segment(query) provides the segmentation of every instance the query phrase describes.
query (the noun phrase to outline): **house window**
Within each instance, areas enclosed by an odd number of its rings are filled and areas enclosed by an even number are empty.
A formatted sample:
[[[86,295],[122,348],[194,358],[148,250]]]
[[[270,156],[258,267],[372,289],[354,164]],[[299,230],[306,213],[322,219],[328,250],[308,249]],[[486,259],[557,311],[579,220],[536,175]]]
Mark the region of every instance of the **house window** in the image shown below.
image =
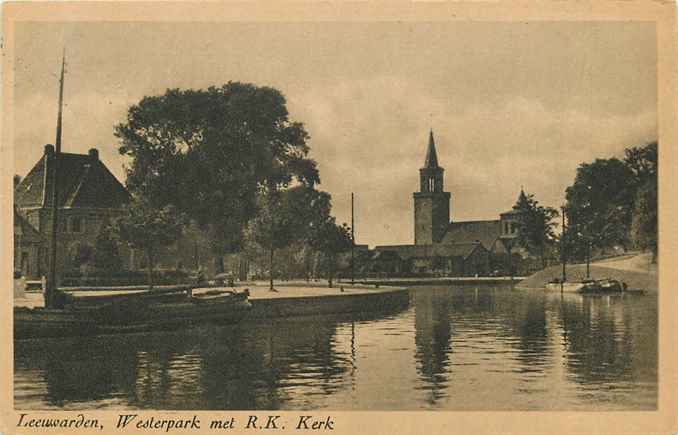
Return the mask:
[[[81,217],[72,217],[71,220],[71,232],[74,233],[80,233],[83,231],[84,223],[84,219]]]

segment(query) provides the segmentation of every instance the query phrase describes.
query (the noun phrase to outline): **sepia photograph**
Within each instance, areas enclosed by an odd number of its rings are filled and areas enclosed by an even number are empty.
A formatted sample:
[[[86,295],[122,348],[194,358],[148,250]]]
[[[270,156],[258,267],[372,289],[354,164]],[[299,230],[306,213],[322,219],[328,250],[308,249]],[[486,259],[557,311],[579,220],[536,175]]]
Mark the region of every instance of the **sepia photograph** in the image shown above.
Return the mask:
[[[41,427],[31,414],[40,411],[649,411],[659,410],[659,293],[659,267],[666,267],[658,229],[658,167],[661,153],[657,24],[647,20],[555,20],[547,21],[395,20],[159,21],[18,20],[12,24],[11,93],[12,190],[2,207],[13,207],[12,266],[10,384],[19,427]],[[334,429],[332,418],[316,419],[289,420],[296,429]],[[230,422],[241,429],[262,426],[243,417]]]

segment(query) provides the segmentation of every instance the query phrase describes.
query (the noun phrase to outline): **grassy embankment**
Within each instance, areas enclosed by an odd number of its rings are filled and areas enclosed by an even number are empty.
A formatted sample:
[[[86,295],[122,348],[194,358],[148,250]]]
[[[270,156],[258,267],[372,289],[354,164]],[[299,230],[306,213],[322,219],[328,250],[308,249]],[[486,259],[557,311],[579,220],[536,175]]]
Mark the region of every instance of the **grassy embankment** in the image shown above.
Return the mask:
[[[590,274],[593,279],[606,278],[611,278],[627,283],[629,289],[642,289],[648,291],[657,291],[658,286],[657,265],[651,264],[649,253],[618,258],[614,258],[592,263],[590,267]],[[545,284],[555,278],[560,278],[562,273],[562,265],[549,267],[530,276],[517,285],[521,288],[543,288]],[[586,264],[567,264],[566,270],[568,281],[576,281],[586,277]]]

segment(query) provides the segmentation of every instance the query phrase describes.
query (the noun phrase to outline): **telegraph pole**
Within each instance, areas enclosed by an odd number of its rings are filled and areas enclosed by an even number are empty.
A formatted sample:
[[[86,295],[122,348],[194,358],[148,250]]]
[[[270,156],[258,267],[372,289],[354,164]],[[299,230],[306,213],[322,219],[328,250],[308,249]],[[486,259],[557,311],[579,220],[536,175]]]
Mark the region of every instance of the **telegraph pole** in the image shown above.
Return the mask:
[[[562,270],[562,277],[561,282],[566,282],[566,263],[565,242],[564,238],[566,229],[565,212],[565,206],[561,206],[562,222],[561,236],[560,245],[561,252]]]
[[[355,244],[355,230],[354,207],[354,194],[352,191],[351,196],[351,284],[353,285],[355,282],[355,256],[354,252]]]
[[[64,74],[65,66],[65,49],[64,47],[62,58],[61,72],[59,81],[58,110],[55,144],[55,155],[51,162],[53,166],[51,170],[52,174],[51,181],[52,186],[51,197],[50,235],[49,258],[48,276],[44,292],[44,299],[45,307],[49,308],[53,308],[55,304],[55,297],[57,289],[56,267],[57,257],[58,206],[58,200],[59,196],[58,187],[58,167],[61,150],[63,99]],[[49,176],[49,172],[45,181],[50,181]],[[43,187],[47,189],[47,184]],[[44,169],[48,171],[49,167]]]

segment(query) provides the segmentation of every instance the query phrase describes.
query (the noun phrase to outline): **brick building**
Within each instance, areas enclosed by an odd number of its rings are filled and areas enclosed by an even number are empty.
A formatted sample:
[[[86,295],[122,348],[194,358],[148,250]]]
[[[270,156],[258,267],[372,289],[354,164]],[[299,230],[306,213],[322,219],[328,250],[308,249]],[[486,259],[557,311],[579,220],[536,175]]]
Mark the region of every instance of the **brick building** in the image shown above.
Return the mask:
[[[15,259],[30,279],[36,279],[46,274],[48,265],[48,244],[51,234],[50,224],[53,188],[58,185],[58,199],[57,272],[60,277],[64,272],[78,268],[91,262],[96,239],[102,227],[120,214],[122,207],[130,201],[130,196],[126,189],[107,168],[100,159],[96,149],[90,149],[88,154],[61,153],[59,157],[58,177],[54,177],[54,165],[56,154],[53,145],[45,145],[44,154],[17,186],[14,193],[15,207],[15,227],[32,234],[30,239],[35,239],[39,236],[42,240],[35,249],[30,249],[25,238],[15,252]],[[123,262],[132,260],[128,250],[122,254]],[[36,234],[26,228],[31,227]],[[21,259],[26,254],[27,260]]]
[[[15,207],[14,212],[14,271],[20,271],[22,276],[27,277],[37,277],[40,273],[40,256],[45,246],[45,241],[43,236],[24,218],[19,214]]]
[[[420,170],[420,191],[413,193],[414,207],[414,245],[377,246],[374,250],[378,253],[390,252],[388,256],[390,265],[395,264],[394,255],[400,260],[398,272],[409,273],[435,272],[446,275],[485,275],[496,269],[506,269],[509,251],[515,255],[526,256],[526,251],[516,245],[518,230],[518,213],[512,210],[500,214],[497,220],[459,221],[450,221],[450,210],[451,194],[444,191],[444,168],[439,165],[433,134],[431,130],[424,165]],[[520,195],[525,195],[521,189]]]

